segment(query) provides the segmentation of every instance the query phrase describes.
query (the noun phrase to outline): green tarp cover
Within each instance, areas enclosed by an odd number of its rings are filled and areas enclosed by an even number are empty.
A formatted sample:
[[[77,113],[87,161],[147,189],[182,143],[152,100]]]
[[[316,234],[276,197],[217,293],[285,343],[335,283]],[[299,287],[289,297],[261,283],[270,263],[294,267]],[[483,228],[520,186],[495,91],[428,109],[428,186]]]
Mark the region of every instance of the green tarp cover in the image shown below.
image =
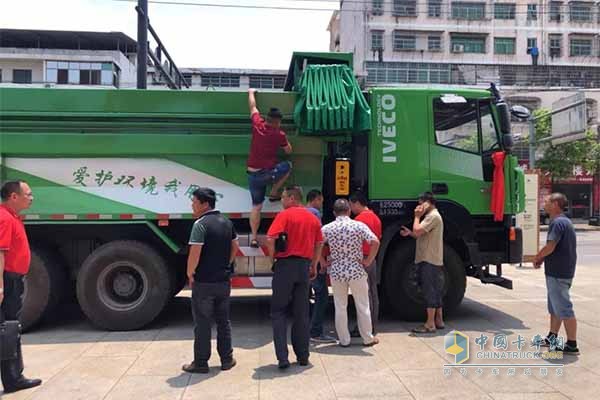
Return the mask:
[[[337,132],[359,132],[371,129],[371,110],[350,68],[345,65],[308,65],[294,89],[301,94],[294,108],[294,119],[301,132],[319,134],[329,134]]]

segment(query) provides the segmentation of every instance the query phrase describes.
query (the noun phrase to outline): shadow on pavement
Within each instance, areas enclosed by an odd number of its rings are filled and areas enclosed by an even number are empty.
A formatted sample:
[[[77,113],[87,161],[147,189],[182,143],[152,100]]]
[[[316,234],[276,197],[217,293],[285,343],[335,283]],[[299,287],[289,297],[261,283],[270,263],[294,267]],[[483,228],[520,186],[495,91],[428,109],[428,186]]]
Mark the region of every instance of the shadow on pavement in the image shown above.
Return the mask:
[[[300,374],[315,367],[311,363],[307,366],[300,366],[296,363],[291,363],[291,366],[287,369],[283,370],[279,370],[276,364],[272,364],[261,366],[255,369],[255,371],[251,377],[255,380],[262,380],[260,381],[276,379]]]
[[[314,351],[315,353],[331,355],[348,356],[365,356],[372,357],[373,354],[366,352],[361,344],[357,343],[354,343],[349,347],[344,348],[336,344],[323,345],[312,348],[311,351]]]

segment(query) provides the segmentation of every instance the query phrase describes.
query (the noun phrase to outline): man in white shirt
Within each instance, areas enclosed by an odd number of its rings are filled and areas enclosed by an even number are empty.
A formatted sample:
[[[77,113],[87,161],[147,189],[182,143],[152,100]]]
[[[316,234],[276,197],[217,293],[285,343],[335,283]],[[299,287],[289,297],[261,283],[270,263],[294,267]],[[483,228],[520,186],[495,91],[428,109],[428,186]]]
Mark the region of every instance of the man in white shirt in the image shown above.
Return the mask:
[[[334,298],[335,310],[335,324],[340,346],[345,347],[350,346],[351,337],[348,327],[347,307],[348,287],[352,292],[357,312],[358,327],[364,346],[372,346],[380,342],[373,336],[369,302],[368,276],[365,268],[373,263],[379,247],[379,240],[364,223],[355,221],[350,218],[351,211],[349,202],[345,199],[338,199],[334,204],[335,221],[322,227],[324,239],[329,245],[331,253],[329,260],[321,260],[323,265],[330,266],[330,275]],[[362,246],[364,242],[368,242],[370,246],[370,251],[367,257],[363,259]]]

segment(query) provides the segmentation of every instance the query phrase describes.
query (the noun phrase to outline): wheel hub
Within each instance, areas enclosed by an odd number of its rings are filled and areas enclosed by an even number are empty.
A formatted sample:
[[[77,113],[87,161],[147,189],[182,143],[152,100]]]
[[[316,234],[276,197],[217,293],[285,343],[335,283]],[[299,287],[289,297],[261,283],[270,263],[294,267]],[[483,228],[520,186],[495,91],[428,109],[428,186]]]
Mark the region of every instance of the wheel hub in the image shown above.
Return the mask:
[[[134,263],[126,261],[119,261],[106,266],[99,276],[97,283],[97,290],[99,299],[105,306],[114,311],[128,311],[133,310],[145,300],[148,294],[149,288],[148,279],[145,270],[140,266]]]

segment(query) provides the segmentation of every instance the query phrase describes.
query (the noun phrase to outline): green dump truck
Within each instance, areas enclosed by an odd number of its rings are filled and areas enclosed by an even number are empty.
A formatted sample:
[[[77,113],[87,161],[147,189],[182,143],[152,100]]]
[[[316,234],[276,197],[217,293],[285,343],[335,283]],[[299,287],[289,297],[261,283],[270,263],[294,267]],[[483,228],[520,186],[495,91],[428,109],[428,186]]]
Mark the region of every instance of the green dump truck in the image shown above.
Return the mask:
[[[187,239],[193,219],[190,206],[191,193],[199,186],[213,187],[218,194],[218,208],[232,219],[240,235],[241,248],[232,282],[235,287],[270,287],[271,266],[263,248],[250,248],[248,238],[251,201],[247,188],[246,163],[251,134],[246,92],[138,90],[0,88],[0,180],[25,179],[33,189],[35,201],[24,217],[33,253],[31,271],[27,279],[22,321],[29,328],[47,316],[62,300],[75,294],[83,311],[96,326],[111,330],[139,329],[152,321],[184,286]],[[399,317],[410,319],[422,316],[423,305],[413,263],[415,241],[399,236],[400,226],[410,224],[418,193],[429,190],[436,194],[444,221],[445,305],[450,310],[458,306],[464,297],[467,275],[511,289],[511,281],[502,276],[501,264],[521,261],[522,239],[513,217],[524,208],[523,174],[511,154],[510,111],[495,90],[412,88],[374,88],[362,93],[350,71],[351,55],[295,54],[286,83],[287,92],[260,92],[257,96],[259,109],[278,106],[284,114],[284,127],[294,148],[290,181],[308,190],[319,187],[325,194],[324,220],[332,219],[331,206],[336,197],[363,189],[383,221],[384,232],[377,265],[383,300]],[[504,217],[496,222],[490,210],[490,193],[494,172],[491,154],[504,150]],[[265,203],[261,233],[265,232],[281,203]]]

